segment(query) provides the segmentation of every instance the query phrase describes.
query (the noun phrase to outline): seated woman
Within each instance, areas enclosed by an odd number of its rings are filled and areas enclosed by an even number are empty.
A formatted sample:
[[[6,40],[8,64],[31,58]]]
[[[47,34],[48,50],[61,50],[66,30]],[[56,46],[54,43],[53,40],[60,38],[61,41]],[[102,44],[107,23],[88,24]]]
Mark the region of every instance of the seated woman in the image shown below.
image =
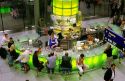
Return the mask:
[[[48,43],[48,44],[50,48],[54,48],[58,46],[58,41],[56,37],[54,37],[54,33],[53,32],[50,36]]]
[[[16,51],[15,45],[13,44],[11,44],[8,49],[10,56],[12,58],[12,62],[13,61],[17,59],[19,55]]]
[[[31,69],[30,68],[28,64],[29,58],[30,60],[30,54],[33,52],[31,50],[27,49],[26,50],[22,50],[22,54],[20,54],[20,55],[16,60],[16,62],[20,62],[22,70],[25,70],[23,71],[27,72]]]
[[[40,62],[38,58],[38,56],[41,52],[41,48],[38,49],[38,50],[34,52],[32,60],[33,61],[33,65],[37,68],[38,71],[40,71],[44,68],[43,63],[44,62]]]
[[[84,64],[84,56],[85,58],[84,54],[80,54],[80,56],[78,57],[76,62],[78,70],[79,70],[78,75],[79,73],[79,78],[80,80],[83,73],[84,73],[87,68],[87,65]]]
[[[16,52],[15,45],[13,43],[8,49],[8,54],[7,59],[8,57],[8,62],[9,66],[13,66],[14,61],[18,58],[19,55],[20,54]]]
[[[65,56],[62,56],[62,60],[61,67],[64,73],[65,72],[71,72],[72,65],[71,64],[71,58],[72,57],[68,56],[68,51],[67,53],[66,51]]]

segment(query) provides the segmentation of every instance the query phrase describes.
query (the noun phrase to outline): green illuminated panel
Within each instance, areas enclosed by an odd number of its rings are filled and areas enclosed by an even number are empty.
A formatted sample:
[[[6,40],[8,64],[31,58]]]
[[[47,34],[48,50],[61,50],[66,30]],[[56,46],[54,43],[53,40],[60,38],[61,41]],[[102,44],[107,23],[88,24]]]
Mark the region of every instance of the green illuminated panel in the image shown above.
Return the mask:
[[[76,13],[77,11],[78,13],[78,9],[77,8],[73,8],[72,10],[72,14],[75,15]]]
[[[117,47],[114,47],[113,52],[112,50],[112,55],[117,55],[118,54],[118,50]]]
[[[63,3],[63,8],[71,8],[72,7],[72,3],[68,1],[69,2],[65,1]]]
[[[5,13],[10,13],[11,12],[11,8],[9,7],[1,7],[0,9],[0,13],[4,14]]]
[[[78,7],[78,1],[76,0],[72,0],[72,7]]]
[[[71,9],[63,9],[63,15],[67,16],[71,15]]]
[[[53,13],[56,13],[56,9],[57,8],[53,7]]]
[[[84,62],[84,64],[88,66],[88,69],[99,68],[97,67],[102,67],[102,66],[106,61],[107,57],[105,53],[101,53],[103,54],[99,54],[95,56],[90,57],[92,56],[88,57],[85,57]],[[71,61],[72,65],[72,70],[77,70],[76,58],[72,58],[72,63]],[[56,61],[56,70],[58,71],[60,67],[61,62],[61,58],[58,58]],[[28,64],[29,64],[32,69],[34,67],[32,63],[32,59],[33,55],[30,55],[30,59]],[[45,57],[39,57],[39,60],[44,62],[45,64],[47,62],[47,58]],[[117,48],[113,48],[113,52],[116,54],[118,51],[118,49]],[[17,50],[15,51],[21,54],[21,52]]]
[[[62,16],[69,16],[76,15],[78,12],[78,0],[53,0],[53,14],[59,15]]]
[[[56,10],[56,14],[57,14],[61,15],[62,13],[62,9],[55,8]]]
[[[74,70],[77,66],[76,65],[76,59],[72,59],[72,67]]]
[[[63,2],[61,1],[56,0],[58,1],[54,3],[53,6],[59,8],[63,8]]]
[[[92,68],[93,67],[92,60],[92,56],[91,58],[87,57],[86,59],[85,57],[84,65],[85,63],[88,67],[89,65],[89,68]]]

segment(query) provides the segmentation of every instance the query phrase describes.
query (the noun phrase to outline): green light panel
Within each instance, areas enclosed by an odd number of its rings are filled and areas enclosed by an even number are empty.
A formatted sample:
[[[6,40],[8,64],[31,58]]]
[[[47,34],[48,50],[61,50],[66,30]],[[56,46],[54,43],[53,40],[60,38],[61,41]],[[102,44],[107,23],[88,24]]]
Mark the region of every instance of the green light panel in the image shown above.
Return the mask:
[[[102,67],[102,66],[106,61],[107,57],[105,53],[103,53],[101,54],[89,57],[85,57],[84,62],[85,65],[87,65],[87,68],[90,69],[98,68]],[[75,57],[73,58],[72,56],[72,63],[71,61],[72,65],[72,70],[77,70],[76,58]],[[61,58],[58,58],[56,61],[56,70],[58,71],[60,67],[61,62]],[[30,55],[30,59],[29,62],[28,62],[31,68],[35,68],[34,67],[32,63],[32,59],[33,55]],[[47,57],[40,57],[39,60],[44,62],[44,65],[47,61]],[[117,48],[113,48],[113,53],[116,54],[117,54],[118,50]],[[21,52],[17,50],[15,51],[21,54]]]
[[[9,7],[1,7],[0,10],[1,15],[2,14],[9,13],[11,12],[11,8]]]
[[[78,0],[53,0],[53,14],[61,16],[69,16],[76,15],[78,12]]]

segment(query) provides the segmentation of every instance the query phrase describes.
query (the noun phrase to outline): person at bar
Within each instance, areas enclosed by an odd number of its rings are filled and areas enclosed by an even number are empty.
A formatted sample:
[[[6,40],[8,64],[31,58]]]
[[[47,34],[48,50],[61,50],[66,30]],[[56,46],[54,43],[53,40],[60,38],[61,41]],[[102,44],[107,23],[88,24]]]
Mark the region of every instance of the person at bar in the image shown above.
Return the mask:
[[[106,49],[104,51],[105,55],[106,53],[107,58],[106,67],[102,67],[105,69],[105,68],[109,68],[111,65],[113,60],[112,51],[111,45],[108,45]]]
[[[44,62],[40,62],[38,58],[38,55],[41,53],[42,49],[43,48],[37,48],[39,49],[34,52],[32,60],[33,62],[34,67],[36,67],[38,71],[40,71],[44,68],[43,63]]]
[[[54,53],[53,51],[52,53],[50,53],[49,57],[48,57],[46,65],[47,67],[47,71],[48,73],[52,73],[53,75],[56,64],[56,59],[57,57]]]
[[[8,34],[5,33],[4,35],[3,33],[2,40],[0,40],[0,46],[6,45],[9,41],[10,39],[8,35]]]
[[[30,58],[30,54],[32,53],[32,49],[31,51],[29,48],[25,50],[22,50],[23,53],[16,59],[16,62],[20,62],[22,70],[25,70],[23,71],[28,72],[30,67],[29,68],[28,62]]]
[[[63,57],[62,55],[62,60],[61,67],[64,73],[70,73],[71,71],[72,66],[71,63],[71,58],[72,57],[68,56],[68,52],[67,51]]]
[[[78,70],[79,70],[78,75],[79,73],[79,78],[80,80],[83,73],[84,73],[87,67],[84,63],[84,54],[80,54],[80,55],[76,62]]]
[[[48,43],[49,47],[52,48],[52,49],[57,47],[58,45],[58,41],[56,37],[54,36],[54,32],[52,32],[49,38]]]
[[[87,41],[90,45],[93,44],[94,40],[93,36],[92,35],[88,35],[87,37]]]
[[[14,45],[14,41],[12,37],[10,37],[8,43],[8,48],[10,48],[13,43]]]

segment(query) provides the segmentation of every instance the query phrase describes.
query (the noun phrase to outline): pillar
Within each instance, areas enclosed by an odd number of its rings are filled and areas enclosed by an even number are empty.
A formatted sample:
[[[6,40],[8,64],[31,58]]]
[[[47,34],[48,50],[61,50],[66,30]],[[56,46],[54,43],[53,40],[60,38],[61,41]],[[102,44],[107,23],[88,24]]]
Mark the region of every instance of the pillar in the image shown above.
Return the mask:
[[[39,6],[39,0],[34,0],[34,14],[35,26],[38,26],[38,22],[40,17],[40,13],[39,9],[40,11]]]

